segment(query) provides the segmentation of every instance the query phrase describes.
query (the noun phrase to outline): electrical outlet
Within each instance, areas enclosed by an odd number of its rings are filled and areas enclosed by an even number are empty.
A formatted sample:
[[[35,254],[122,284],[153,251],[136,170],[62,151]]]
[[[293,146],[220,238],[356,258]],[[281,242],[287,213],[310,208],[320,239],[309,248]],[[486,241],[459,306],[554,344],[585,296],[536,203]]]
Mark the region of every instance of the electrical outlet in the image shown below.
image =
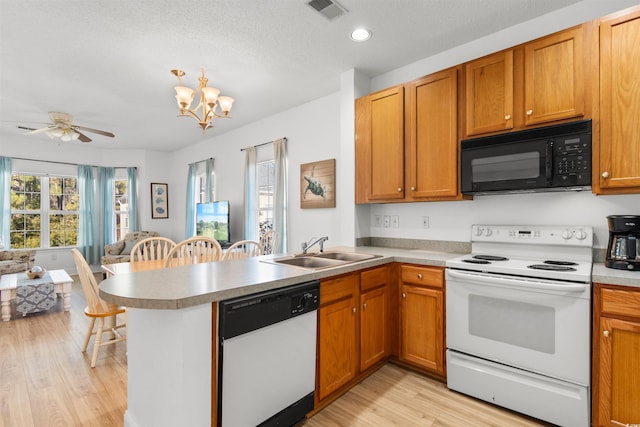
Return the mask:
[[[375,215],[375,227],[379,227],[378,228],[382,227],[382,215]]]
[[[427,229],[429,228],[429,216],[423,216],[422,219],[422,228]]]
[[[384,215],[383,218],[383,227],[385,228],[389,228],[390,226],[390,216],[388,215]]]
[[[399,216],[397,215],[392,215],[391,218],[391,227],[394,228],[398,228],[399,226]]]

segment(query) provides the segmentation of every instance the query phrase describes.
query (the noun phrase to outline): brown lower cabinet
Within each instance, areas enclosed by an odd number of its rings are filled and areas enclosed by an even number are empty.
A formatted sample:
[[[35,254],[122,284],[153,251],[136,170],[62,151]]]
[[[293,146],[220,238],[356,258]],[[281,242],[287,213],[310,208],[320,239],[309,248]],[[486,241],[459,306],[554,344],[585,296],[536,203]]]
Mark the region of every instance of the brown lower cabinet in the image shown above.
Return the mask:
[[[390,351],[389,292],[389,266],[383,266],[321,281],[320,296],[320,306],[318,313],[317,378],[316,385],[316,410],[320,409],[341,394],[376,366],[388,359]]]
[[[411,265],[401,265],[400,270],[400,290],[401,294],[400,315],[400,335],[401,339],[399,360],[425,370],[437,376],[445,378],[444,311],[444,269],[436,267],[430,267]]]
[[[640,288],[605,285],[595,283],[594,288],[593,368],[592,381],[593,388],[592,405],[592,426],[624,426],[640,424]]]

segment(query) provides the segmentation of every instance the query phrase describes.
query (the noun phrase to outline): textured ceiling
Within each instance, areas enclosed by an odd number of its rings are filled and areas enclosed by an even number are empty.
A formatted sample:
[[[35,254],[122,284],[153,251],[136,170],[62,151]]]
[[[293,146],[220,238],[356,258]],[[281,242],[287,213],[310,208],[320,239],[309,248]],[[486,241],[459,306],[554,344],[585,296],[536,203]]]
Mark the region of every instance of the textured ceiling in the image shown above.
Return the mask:
[[[339,0],[349,13],[331,21],[319,15],[302,0],[252,0],[166,1],[0,0],[0,136],[3,142],[28,143],[29,138],[48,138],[44,135],[23,136],[12,121],[35,127],[36,122],[48,122],[47,111],[62,111],[73,115],[75,124],[111,131],[117,135],[112,139],[88,134],[96,147],[133,148],[171,151],[247,124],[339,90],[339,75],[354,67],[372,77],[577,2],[571,0]],[[221,94],[236,97],[231,120],[214,120],[216,127],[203,136],[194,119],[178,118],[173,89],[177,82],[170,69],[181,68],[188,74],[182,79],[185,85],[195,87],[201,67],[205,67],[210,86],[221,88]],[[361,24],[373,30],[373,38],[365,43],[353,43],[348,36],[351,30]]]

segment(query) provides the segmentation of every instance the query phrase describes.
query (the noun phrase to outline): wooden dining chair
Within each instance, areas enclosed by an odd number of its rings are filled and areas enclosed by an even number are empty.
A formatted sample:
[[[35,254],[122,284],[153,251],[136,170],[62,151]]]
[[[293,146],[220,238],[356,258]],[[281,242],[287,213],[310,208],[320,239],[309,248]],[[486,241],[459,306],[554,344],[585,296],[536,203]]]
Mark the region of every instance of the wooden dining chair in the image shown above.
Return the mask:
[[[112,344],[126,340],[126,335],[121,335],[117,330],[121,328],[126,328],[126,322],[121,324],[116,324],[116,315],[126,313],[125,307],[115,305],[108,303],[100,298],[98,291],[98,285],[94,275],[84,257],[76,248],[71,250],[87,305],[84,311],[85,315],[91,319],[90,325],[82,348],[82,352],[86,352],[92,334],[96,336],[94,344],[91,362],[91,368],[95,367],[100,346]],[[113,335],[113,339],[103,341],[103,332],[111,332]],[[105,318],[109,321],[107,326],[105,326]],[[97,327],[94,329],[97,319]]]
[[[194,264],[199,263],[219,261],[222,255],[222,249],[220,245],[216,240],[209,237],[197,236],[185,240],[177,244],[168,254],[165,264],[167,268],[175,266]]]
[[[229,260],[245,258],[262,255],[262,250],[259,242],[251,240],[244,240],[236,242],[226,249],[222,257],[221,261]]]
[[[131,251],[130,260],[133,261],[159,260],[163,259],[167,259],[169,254],[176,244],[173,240],[162,237],[150,237],[138,241]]]

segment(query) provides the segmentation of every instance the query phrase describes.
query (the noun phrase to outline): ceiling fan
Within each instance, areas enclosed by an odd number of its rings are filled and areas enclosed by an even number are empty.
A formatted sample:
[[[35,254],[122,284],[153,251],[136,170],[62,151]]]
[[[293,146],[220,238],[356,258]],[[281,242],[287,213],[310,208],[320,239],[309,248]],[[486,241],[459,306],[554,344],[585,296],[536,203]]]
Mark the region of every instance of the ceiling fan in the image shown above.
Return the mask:
[[[73,117],[69,114],[61,112],[48,112],[51,123],[42,123],[48,125],[45,127],[36,129],[24,126],[18,126],[19,129],[27,130],[26,135],[34,134],[45,133],[51,138],[59,138],[63,141],[79,140],[86,143],[93,140],[80,131],[89,132],[109,137],[114,137],[113,133],[77,125],[72,123]]]

